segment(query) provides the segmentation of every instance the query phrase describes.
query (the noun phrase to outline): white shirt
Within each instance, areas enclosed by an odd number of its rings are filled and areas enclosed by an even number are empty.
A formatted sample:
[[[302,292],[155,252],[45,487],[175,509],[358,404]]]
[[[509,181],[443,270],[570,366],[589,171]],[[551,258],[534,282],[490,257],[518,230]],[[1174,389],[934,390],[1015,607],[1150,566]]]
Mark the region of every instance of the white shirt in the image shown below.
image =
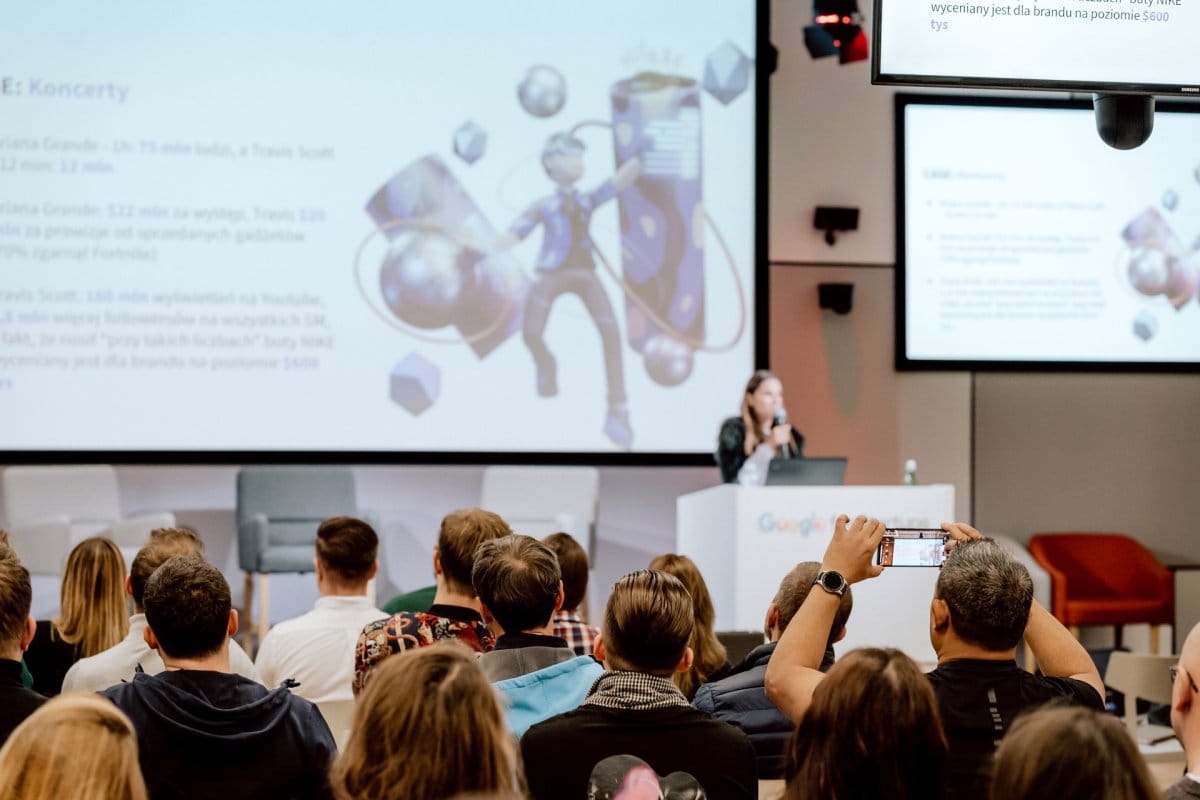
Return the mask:
[[[130,619],[130,628],[126,637],[118,644],[96,655],[78,660],[68,671],[63,681],[63,691],[100,691],[123,681],[131,681],[138,665],[149,675],[161,673],[165,667],[159,654],[145,643],[144,634],[147,624],[145,614],[134,614]],[[230,671],[261,683],[254,664],[237,642],[229,640]]]
[[[292,692],[315,703],[353,698],[352,685],[357,640],[365,625],[390,616],[385,612],[375,608],[366,596],[322,596],[316,602],[313,610],[299,617],[276,624],[263,639],[255,663],[266,687],[273,688],[289,677],[300,683]]]

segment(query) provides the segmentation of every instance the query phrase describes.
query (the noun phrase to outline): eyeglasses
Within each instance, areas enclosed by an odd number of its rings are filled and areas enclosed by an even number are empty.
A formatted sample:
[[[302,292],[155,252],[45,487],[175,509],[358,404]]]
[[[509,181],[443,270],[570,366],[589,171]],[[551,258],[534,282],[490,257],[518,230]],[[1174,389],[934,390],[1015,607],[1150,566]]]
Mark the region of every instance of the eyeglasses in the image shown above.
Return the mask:
[[[1185,671],[1184,673],[1187,678],[1193,692],[1200,693],[1200,687],[1197,686],[1193,678]],[[1176,676],[1180,671],[1180,667],[1177,665],[1169,667],[1169,671],[1172,682],[1176,681]]]

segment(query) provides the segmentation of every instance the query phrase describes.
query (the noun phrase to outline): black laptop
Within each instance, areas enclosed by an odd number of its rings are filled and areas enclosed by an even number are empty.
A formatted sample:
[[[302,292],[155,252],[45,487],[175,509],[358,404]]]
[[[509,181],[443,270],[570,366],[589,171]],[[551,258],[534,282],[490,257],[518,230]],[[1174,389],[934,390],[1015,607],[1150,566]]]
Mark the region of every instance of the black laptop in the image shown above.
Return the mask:
[[[827,457],[825,458],[807,458],[773,459],[770,463],[764,485],[819,485],[830,486],[843,484],[847,461],[847,457]]]

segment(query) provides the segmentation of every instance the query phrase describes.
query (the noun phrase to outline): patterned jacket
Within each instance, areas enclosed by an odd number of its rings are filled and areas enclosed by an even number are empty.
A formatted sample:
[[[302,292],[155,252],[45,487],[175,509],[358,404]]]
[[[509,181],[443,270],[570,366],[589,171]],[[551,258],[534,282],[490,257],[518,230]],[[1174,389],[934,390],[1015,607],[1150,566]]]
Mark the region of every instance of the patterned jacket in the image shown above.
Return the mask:
[[[471,608],[435,604],[426,612],[400,612],[386,619],[370,623],[365,626],[356,643],[353,691],[356,697],[364,689],[371,669],[390,655],[410,649],[432,645],[442,640],[453,639],[462,643],[479,653],[490,652],[495,646],[494,636],[478,614]]]

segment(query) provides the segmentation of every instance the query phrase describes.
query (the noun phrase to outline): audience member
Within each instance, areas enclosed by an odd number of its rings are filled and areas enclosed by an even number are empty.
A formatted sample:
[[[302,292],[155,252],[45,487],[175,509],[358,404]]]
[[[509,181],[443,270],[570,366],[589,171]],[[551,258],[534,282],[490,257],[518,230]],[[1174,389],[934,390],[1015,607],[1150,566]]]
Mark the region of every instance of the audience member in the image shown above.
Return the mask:
[[[1200,706],[1200,689],[1198,677],[1200,673],[1200,623],[1187,634],[1180,652],[1178,664],[1175,668],[1170,717],[1172,726],[1185,751],[1187,771],[1184,777],[1165,792],[1166,800],[1185,800],[1189,798],[1200,798]]]
[[[62,691],[65,674],[78,659],[95,655],[119,643],[129,630],[128,612],[123,589],[126,578],[126,569],[123,556],[115,543],[105,537],[93,537],[84,540],[73,548],[68,558],[62,578],[60,613],[55,620],[38,620],[36,634],[25,656],[25,663],[33,677],[35,690],[49,698]]]
[[[744,732],[693,708],[670,678],[672,673],[689,669],[692,659],[690,642],[695,621],[691,598],[681,581],[664,572],[644,570],[621,577],[612,590],[595,650],[605,669],[581,707],[530,727],[520,742],[531,795],[536,800],[585,797],[594,770],[602,760],[615,755],[630,755],[642,760],[660,776],[681,771],[693,776],[710,798],[754,798],[757,794],[753,748]]]
[[[807,595],[820,568],[819,562],[801,562],[785,576],[766,614],[765,632],[769,642],[754,649],[727,677],[701,686],[692,702],[694,706],[746,731],[755,749],[759,779],[774,779],[782,777],[788,743],[793,733],[793,723],[765,696],[764,679],[769,661],[781,636]],[[819,670],[826,673],[835,661],[833,645],[845,635],[847,622],[852,608],[852,596],[849,589],[841,600],[830,630],[825,653]]]
[[[320,597],[311,611],[299,617],[276,624],[263,639],[256,657],[256,666],[265,685],[272,687],[287,679],[297,682],[293,692],[314,702],[351,699],[356,641],[364,626],[389,615],[374,606],[367,596],[368,583],[377,571],[378,536],[369,524],[353,517],[337,516],[325,520],[318,528],[314,563]]]
[[[379,665],[358,701],[354,721],[345,749],[331,769],[331,783],[336,800],[406,800],[446,798],[467,794],[482,796],[519,794],[523,786],[512,737],[505,727],[498,699],[476,662],[474,654],[464,646],[451,642],[405,653]]]
[[[555,554],[558,559],[562,576],[564,596],[562,608],[555,612],[553,633],[567,641],[577,655],[592,655],[593,642],[599,631],[584,620],[581,612],[586,596],[589,577],[589,563],[585,550],[573,536],[559,531],[542,540]]]
[[[693,699],[697,691],[702,684],[725,677],[732,668],[727,660],[725,648],[717,638],[714,630],[715,610],[704,579],[695,563],[687,555],[665,554],[652,559],[648,569],[663,571],[676,577],[683,583],[693,601],[695,624],[690,644],[694,657],[692,665],[687,671],[675,673],[671,678],[689,700]]]
[[[22,680],[22,657],[34,636],[36,624],[30,614],[32,591],[30,574],[7,543],[7,537],[0,537],[0,745],[4,742],[16,727],[46,701],[44,697],[25,686]]]
[[[1059,800],[1158,800],[1162,797],[1134,741],[1120,721],[1111,715],[1076,706],[1047,706],[1023,715],[1015,721],[1000,743],[996,753],[990,796],[994,800],[1039,800],[1044,797]]]
[[[181,528],[163,528],[152,531],[147,544],[136,553],[124,583],[124,593],[131,599],[135,613],[128,620],[128,631],[123,640],[104,651],[76,662],[67,673],[63,681],[63,691],[100,691],[123,681],[130,681],[139,671],[153,676],[163,671],[164,667],[161,656],[146,643],[145,632],[147,625],[144,610],[144,595],[146,584],[155,570],[172,557],[184,555],[203,556],[204,544],[193,530]],[[231,640],[229,645],[230,663],[233,672],[255,681],[259,680],[258,673],[249,657],[237,643]]]
[[[445,639],[455,639],[479,653],[491,651],[495,639],[481,617],[479,601],[471,584],[471,571],[476,550],[483,542],[512,534],[508,524],[496,514],[479,508],[452,511],[442,521],[433,557],[433,567],[437,583],[437,591],[432,605],[424,612],[403,611],[365,626],[356,644],[353,690],[356,696],[361,692],[372,668],[390,655],[409,649],[430,645]]]
[[[927,677],[934,690],[950,748],[947,796],[976,798],[986,794],[996,742],[1018,714],[1057,698],[1102,710],[1103,684],[1090,656],[1068,631],[1032,598],[1032,582],[1027,570],[1001,547],[964,524],[946,524],[951,550],[940,572],[929,611],[931,641],[939,664]],[[845,516],[839,518],[815,583],[823,591],[811,591],[781,639],[766,673],[767,694],[793,721],[801,721],[824,674],[819,672],[830,628],[848,584],[878,576],[884,570],[871,561],[885,531],[882,522],[858,517],[851,526]],[[1015,662],[1015,646],[1023,638],[1042,668],[1043,676],[1024,672]]]
[[[937,800],[941,795],[948,751],[933,690],[915,662],[896,649],[863,648],[852,651],[834,665],[813,692],[811,704],[797,726],[789,751],[785,799],[794,800],[805,798],[837,798],[841,800]]]
[[[20,725],[0,752],[0,797],[10,800],[147,800],[147,791],[139,766],[136,736],[130,720],[118,709],[101,697],[86,693],[66,693],[47,702]]]
[[[336,749],[331,732],[314,704],[293,695],[286,686],[270,691],[258,683],[230,672],[229,639],[237,630],[237,611],[232,609],[229,587],[220,572],[197,556],[175,556],[158,568],[146,584],[144,596],[148,645],[158,650],[167,669],[156,675],[137,674],[131,682],[114,686],[102,692],[130,717],[137,732],[141,767],[150,795],[156,798],[324,798],[330,796],[326,774]]]
[[[557,558],[548,546],[528,536],[513,535],[484,542],[477,551],[471,577],[480,601],[483,618],[497,638],[494,650],[479,657],[480,668],[507,701],[506,719],[511,731],[519,737],[531,725],[579,706],[604,668],[590,656],[577,656],[565,639],[552,635],[554,614],[562,605],[564,594]]]

